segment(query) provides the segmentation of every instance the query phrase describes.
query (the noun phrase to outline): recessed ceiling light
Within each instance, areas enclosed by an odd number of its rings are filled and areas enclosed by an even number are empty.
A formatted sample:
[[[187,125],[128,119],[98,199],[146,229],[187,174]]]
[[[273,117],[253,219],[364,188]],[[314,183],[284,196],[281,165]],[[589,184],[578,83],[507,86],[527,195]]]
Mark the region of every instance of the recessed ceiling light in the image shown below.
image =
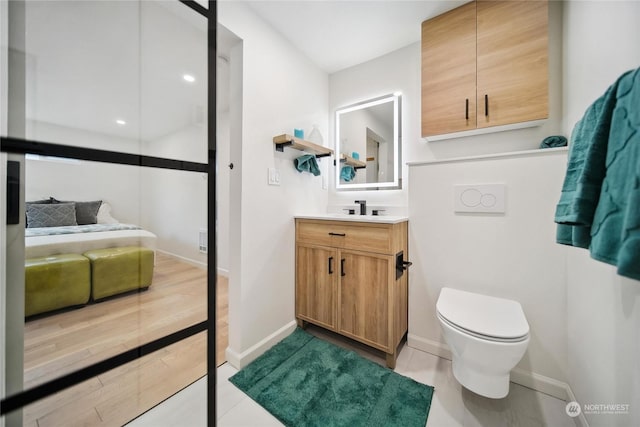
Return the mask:
[[[184,74],[183,77],[184,80],[190,83],[196,82],[195,81],[195,77],[192,75],[188,74]]]
[[[126,121],[121,119],[117,119],[116,122],[118,125],[122,126],[126,125]]]

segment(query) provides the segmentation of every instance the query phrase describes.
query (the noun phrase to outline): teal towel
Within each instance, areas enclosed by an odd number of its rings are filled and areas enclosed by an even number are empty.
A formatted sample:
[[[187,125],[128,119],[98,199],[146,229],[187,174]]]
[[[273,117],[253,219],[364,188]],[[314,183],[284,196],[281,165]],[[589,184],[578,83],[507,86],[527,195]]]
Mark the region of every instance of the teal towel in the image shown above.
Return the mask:
[[[562,192],[557,208],[555,220],[558,224],[557,237],[558,243],[581,247],[588,247],[593,258],[616,266],[619,274],[640,281],[640,68],[624,74],[608,89],[604,95],[588,108],[584,116],[576,125],[572,133],[567,170]]]
[[[557,136],[550,136],[545,138],[541,143],[539,147],[540,148],[549,148],[562,147],[567,146],[567,139],[563,136],[559,135]]]
[[[316,176],[320,175],[320,171],[317,163],[315,155],[307,154],[294,159],[294,164],[296,168],[299,172],[309,172]]]
[[[349,165],[346,165],[342,167],[340,177],[341,175],[341,179],[347,182],[350,182],[356,176],[356,172],[353,166]]]

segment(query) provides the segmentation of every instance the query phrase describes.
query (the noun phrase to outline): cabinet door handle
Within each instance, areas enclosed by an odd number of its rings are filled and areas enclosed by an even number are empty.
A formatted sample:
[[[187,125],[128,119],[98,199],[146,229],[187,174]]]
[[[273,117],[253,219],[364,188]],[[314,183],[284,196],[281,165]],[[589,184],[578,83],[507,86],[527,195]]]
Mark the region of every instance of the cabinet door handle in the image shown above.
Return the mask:
[[[485,108],[485,116],[488,116],[489,114],[488,96],[489,95],[485,94],[485,100],[484,98]]]
[[[465,119],[468,120],[469,120],[469,99],[467,98],[465,102]]]
[[[345,276],[346,275],[345,270],[345,260],[343,257],[341,260],[341,276]]]
[[[328,234],[332,236],[336,236],[345,237],[346,235],[346,233],[337,233],[329,232]]]
[[[333,274],[333,257],[329,257],[328,260],[328,274]]]

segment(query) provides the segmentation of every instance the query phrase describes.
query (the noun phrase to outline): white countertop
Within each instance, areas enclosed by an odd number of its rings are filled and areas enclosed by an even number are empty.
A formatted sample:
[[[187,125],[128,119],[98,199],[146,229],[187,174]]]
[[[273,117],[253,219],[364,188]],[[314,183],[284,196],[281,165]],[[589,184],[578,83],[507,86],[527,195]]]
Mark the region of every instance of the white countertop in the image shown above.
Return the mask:
[[[304,215],[294,215],[295,218],[305,219],[324,220],[343,221],[358,222],[379,223],[394,224],[408,221],[408,217],[404,216],[380,215],[375,216],[371,215],[352,215],[332,213],[324,213],[326,214]]]

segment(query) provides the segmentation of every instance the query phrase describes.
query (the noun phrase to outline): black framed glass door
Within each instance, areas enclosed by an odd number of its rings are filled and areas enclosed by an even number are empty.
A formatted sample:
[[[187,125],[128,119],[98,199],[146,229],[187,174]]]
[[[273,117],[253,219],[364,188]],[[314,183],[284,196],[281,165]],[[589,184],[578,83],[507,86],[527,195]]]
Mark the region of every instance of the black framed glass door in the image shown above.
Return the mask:
[[[0,243],[2,324],[0,368],[2,372],[0,423],[7,425],[123,425],[208,373],[208,424],[215,424],[215,179],[216,19],[215,0],[206,7],[194,1],[16,1],[4,2],[0,14],[3,21],[2,124],[0,146],[0,168],[3,188]]]

